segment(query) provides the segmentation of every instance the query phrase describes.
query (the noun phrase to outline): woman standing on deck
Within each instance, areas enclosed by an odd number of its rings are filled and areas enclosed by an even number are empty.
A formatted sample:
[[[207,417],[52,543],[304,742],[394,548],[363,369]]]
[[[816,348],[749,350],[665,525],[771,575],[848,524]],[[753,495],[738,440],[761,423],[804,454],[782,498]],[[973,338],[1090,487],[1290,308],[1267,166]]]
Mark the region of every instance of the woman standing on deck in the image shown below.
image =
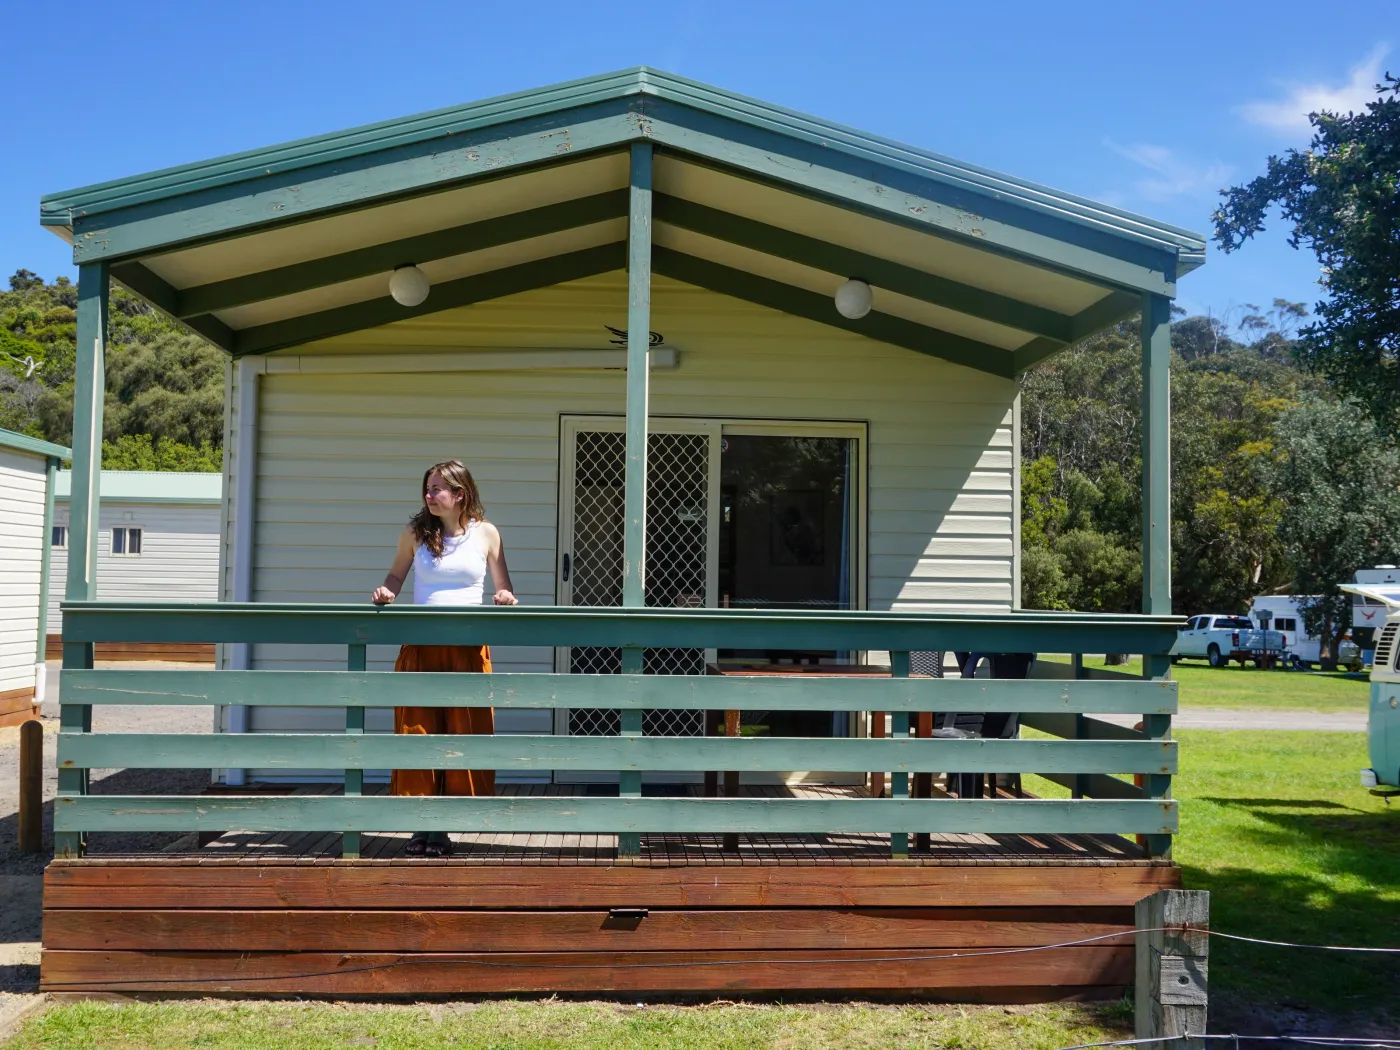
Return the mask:
[[[371,594],[375,604],[392,604],[402,588],[411,565],[414,570],[413,602],[418,605],[483,605],[485,575],[488,569],[496,586],[494,601],[496,605],[516,605],[499,530],[486,521],[474,479],[461,461],[449,460],[428,468],[422,482],[423,505],[400,534],[396,554],[384,583]],[[393,770],[390,793],[397,796],[469,796],[494,794],[494,770]],[[395,729],[397,734],[490,734],[494,732],[493,708],[395,707]],[[491,672],[489,647],[480,645],[403,645],[396,660],[395,671]],[[409,855],[446,856],[453,850],[446,832],[414,834],[405,850]]]

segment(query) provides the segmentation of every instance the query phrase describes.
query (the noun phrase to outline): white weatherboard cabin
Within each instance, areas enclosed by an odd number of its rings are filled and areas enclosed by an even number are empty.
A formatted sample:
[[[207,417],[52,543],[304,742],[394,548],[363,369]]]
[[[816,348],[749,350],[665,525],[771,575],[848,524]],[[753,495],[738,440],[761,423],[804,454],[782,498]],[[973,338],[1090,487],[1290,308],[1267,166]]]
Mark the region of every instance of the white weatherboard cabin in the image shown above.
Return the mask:
[[[0,430],[0,726],[13,725],[37,715],[42,699],[44,654],[43,617],[52,576],[46,537],[53,521],[55,478],[60,461],[72,455],[67,448],[6,430]]]
[[[114,600],[217,601],[218,597],[222,476],[213,473],[124,471],[107,470],[102,473],[101,482],[97,578],[101,593]],[[60,581],[66,577],[72,472],[58,472],[52,533],[52,576]],[[103,649],[102,658],[164,656],[185,659],[212,659],[212,647],[171,645]],[[50,589],[47,613],[48,650],[52,658],[60,655],[62,587]]]
[[[1137,979],[1140,1036],[1162,1035],[1163,989],[1181,998],[1163,937],[993,959],[988,946],[1055,943],[1069,920],[1126,933],[1208,918],[1163,902],[1178,891],[1170,654],[1181,620],[1170,615],[1169,320],[1177,279],[1203,263],[1204,238],[1158,222],[644,67],[57,194],[43,200],[40,219],[72,243],[79,272],[73,485],[54,860],[46,877],[43,990],[239,990],[330,995],[582,991],[919,989],[1004,1000],[1116,996]],[[105,316],[114,279],[221,346],[230,358],[218,602],[105,602],[96,574]],[[1019,610],[1017,376],[1095,330],[1142,317],[1143,614]],[[505,544],[520,607],[371,607],[428,465],[453,456],[468,463]],[[92,707],[191,703],[218,708],[222,733],[142,736],[141,761],[165,768],[224,768],[230,785],[274,776],[308,780],[294,789],[159,797],[88,794],[85,771],[130,761],[131,736],[92,730]],[[495,769],[495,796],[394,797],[365,781],[382,769]],[[152,641],[218,643],[220,669],[94,668],[95,645]],[[493,706],[501,735],[384,734],[390,706]],[[492,645],[492,674],[382,674],[399,643]],[[193,833],[168,850],[105,868],[84,858],[85,835],[117,830]],[[997,681],[933,678],[938,649],[1001,657]],[[455,856],[416,868],[403,850],[418,830],[455,835]],[[1071,681],[1011,681],[1039,651],[1072,654]],[[1142,653],[1143,677],[1084,670],[1083,652]],[[1028,798],[1016,784],[1020,772],[1050,777],[1072,798]],[[902,953],[935,945],[957,951],[922,965]],[[1205,1030],[1204,1005],[1194,1005],[1173,1030]],[[1203,962],[1186,979],[1204,1004]]]

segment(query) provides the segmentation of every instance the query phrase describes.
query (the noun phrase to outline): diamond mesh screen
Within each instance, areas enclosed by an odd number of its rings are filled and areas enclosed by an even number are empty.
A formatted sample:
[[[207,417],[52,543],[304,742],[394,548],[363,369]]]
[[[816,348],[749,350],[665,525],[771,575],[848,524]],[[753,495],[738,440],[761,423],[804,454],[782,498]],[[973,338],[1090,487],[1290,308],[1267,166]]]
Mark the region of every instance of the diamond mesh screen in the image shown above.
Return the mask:
[[[647,607],[704,606],[707,580],[709,440],[707,435],[652,433],[648,439],[647,550],[644,598]],[[624,516],[625,434],[609,431],[578,431],[575,438],[572,605],[620,606],[622,602],[622,567]],[[666,648],[645,650],[643,665],[644,674],[704,674],[704,649]],[[704,712],[649,710],[642,715],[644,735],[703,736]],[[613,674],[621,671],[621,653],[618,647],[573,647],[570,651],[571,673]],[[615,735],[621,730],[617,711],[600,709],[572,709],[569,716],[570,735]]]

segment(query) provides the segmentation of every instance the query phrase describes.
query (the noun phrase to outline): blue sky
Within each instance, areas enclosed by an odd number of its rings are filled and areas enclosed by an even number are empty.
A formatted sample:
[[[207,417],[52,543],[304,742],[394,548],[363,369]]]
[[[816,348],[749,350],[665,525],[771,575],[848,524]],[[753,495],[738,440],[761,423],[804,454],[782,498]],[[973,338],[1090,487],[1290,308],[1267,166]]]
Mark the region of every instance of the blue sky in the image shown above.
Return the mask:
[[[1350,0],[1327,10],[1299,2],[1137,4],[941,3],[709,3],[687,0],[638,6],[587,3],[439,4],[424,0],[333,3],[68,3],[59,20],[42,4],[10,4],[0,83],[11,121],[0,178],[0,277],[24,266],[48,277],[73,272],[68,247],[37,225],[38,199],[44,193],[633,65],[647,64],[1208,233],[1218,189],[1261,173],[1267,155],[1307,143],[1309,108],[1360,108],[1384,70],[1400,71],[1400,9],[1391,1]],[[1313,304],[1319,294],[1313,256],[1288,248],[1278,225],[1256,243],[1227,258],[1212,247],[1206,267],[1182,280],[1179,302],[1191,312],[1241,313],[1244,302],[1267,306],[1276,295]]]

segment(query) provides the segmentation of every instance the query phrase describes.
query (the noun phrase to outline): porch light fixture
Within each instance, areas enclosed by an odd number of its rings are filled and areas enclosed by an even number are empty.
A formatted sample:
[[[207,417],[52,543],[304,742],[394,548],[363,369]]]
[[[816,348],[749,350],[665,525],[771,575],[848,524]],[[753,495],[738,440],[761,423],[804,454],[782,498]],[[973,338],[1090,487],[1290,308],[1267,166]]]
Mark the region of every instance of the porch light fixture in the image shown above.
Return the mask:
[[[395,268],[390,279],[389,288],[392,298],[402,306],[412,307],[423,303],[429,294],[430,284],[423,272],[416,265],[409,264]]]
[[[834,298],[837,311],[847,319],[861,319],[872,310],[872,289],[868,283],[858,278],[849,278],[837,290]]]

